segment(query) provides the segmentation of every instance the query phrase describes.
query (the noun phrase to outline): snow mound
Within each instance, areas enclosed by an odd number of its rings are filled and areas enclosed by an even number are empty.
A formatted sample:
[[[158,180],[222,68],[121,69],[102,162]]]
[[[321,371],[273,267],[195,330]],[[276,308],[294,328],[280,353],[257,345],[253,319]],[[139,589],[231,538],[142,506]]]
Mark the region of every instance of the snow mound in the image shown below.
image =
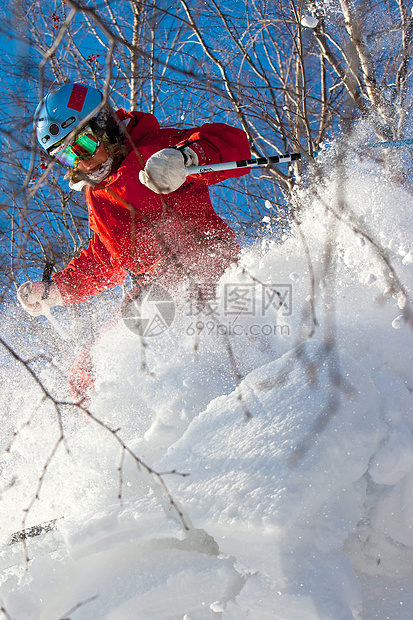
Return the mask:
[[[92,349],[97,379],[88,416],[72,407],[57,409],[23,371],[12,386],[9,372],[3,371],[4,403],[2,446],[12,446],[4,455],[0,510],[4,541],[1,580],[3,605],[12,618],[32,620],[72,616],[78,620],[159,620],[267,620],[371,620],[380,616],[400,620],[412,617],[411,576],[413,565],[413,348],[411,296],[413,280],[411,195],[381,162],[351,155],[343,167],[336,165],[334,150],[319,157],[320,174],[296,194],[301,210],[293,235],[280,246],[266,238],[260,247],[244,249],[241,265],[227,272],[218,285],[216,299],[202,310],[181,300],[172,326],[144,342],[120,321],[102,335]],[[25,515],[27,526],[58,517],[53,553],[43,552],[40,541],[27,542],[32,558],[26,573],[6,545],[8,533],[18,530]],[[41,378],[52,390],[57,378],[45,364]]]

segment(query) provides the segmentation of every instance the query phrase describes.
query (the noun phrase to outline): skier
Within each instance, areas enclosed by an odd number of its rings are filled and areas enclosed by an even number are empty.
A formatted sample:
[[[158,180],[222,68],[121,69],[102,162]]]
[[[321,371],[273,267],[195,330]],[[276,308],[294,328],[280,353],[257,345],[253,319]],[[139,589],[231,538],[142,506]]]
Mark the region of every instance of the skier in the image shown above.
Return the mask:
[[[17,294],[22,305],[33,317],[45,314],[54,306],[81,302],[107,288],[122,284],[129,273],[143,284],[156,282],[170,289],[179,283],[191,281],[203,286],[216,282],[226,269],[238,259],[239,249],[233,231],[215,212],[210,201],[207,185],[245,174],[248,170],[235,170],[187,177],[186,167],[251,157],[246,132],[220,123],[213,123],[190,129],[161,128],[153,114],[120,110],[113,114],[108,106],[102,106],[102,93],[93,87],[76,83],[64,85],[41,101],[34,115],[34,122],[39,143],[50,156],[67,168],[70,187],[76,190],[85,188],[90,227],[94,233],[89,245],[49,282],[27,282],[20,287]]]
[[[95,88],[78,83],[64,85],[41,101],[34,115],[34,122],[39,143],[48,154],[67,169],[70,188],[81,191],[85,187],[90,226],[94,235],[86,248],[48,282],[39,281],[25,282],[16,293],[22,305],[32,316],[47,314],[51,307],[81,302],[107,288],[122,284],[130,274],[138,289],[156,283],[171,289],[185,283],[196,284],[199,291],[208,290],[231,264],[237,261],[239,250],[233,231],[215,212],[210,201],[208,185],[231,177],[244,175],[248,170],[237,170],[187,177],[187,167],[251,157],[246,134],[241,130],[219,123],[206,124],[196,128],[185,130],[162,128],[152,114],[119,110],[113,114],[108,106],[102,106],[102,94]],[[88,393],[94,385],[93,364],[88,345],[76,361],[69,375],[69,386],[78,403],[88,404]]]

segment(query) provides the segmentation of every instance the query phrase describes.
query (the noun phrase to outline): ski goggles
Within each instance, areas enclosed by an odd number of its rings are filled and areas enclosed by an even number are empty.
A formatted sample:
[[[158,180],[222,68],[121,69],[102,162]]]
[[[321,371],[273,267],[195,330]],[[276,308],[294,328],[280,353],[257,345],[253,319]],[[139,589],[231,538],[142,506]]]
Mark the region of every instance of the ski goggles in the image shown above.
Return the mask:
[[[66,145],[63,139],[60,144],[56,145],[50,150],[49,154],[56,159],[64,166],[72,168],[76,166],[79,161],[89,159],[95,154],[101,143],[101,138],[97,138],[93,133],[90,127],[86,126],[76,137],[72,144]]]

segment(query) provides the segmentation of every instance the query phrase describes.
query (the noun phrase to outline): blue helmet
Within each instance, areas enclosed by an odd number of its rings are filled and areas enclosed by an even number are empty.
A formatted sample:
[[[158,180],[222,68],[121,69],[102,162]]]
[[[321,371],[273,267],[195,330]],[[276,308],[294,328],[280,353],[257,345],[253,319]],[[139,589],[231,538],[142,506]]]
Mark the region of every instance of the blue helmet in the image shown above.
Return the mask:
[[[42,148],[48,152],[57,143],[63,139],[92,112],[96,109],[96,114],[99,106],[102,100],[102,95],[100,91],[94,88],[78,83],[66,84],[56,91],[45,96],[38,106],[34,115],[34,123],[38,141]]]

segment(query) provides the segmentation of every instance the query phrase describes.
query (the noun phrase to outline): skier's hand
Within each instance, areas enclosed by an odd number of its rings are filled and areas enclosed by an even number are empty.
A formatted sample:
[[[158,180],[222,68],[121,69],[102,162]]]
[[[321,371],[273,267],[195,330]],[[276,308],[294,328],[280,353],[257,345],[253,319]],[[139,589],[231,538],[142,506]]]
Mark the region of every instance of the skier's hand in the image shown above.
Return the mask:
[[[186,180],[187,173],[186,168],[192,166],[198,166],[198,158],[195,152],[188,147],[180,149],[166,148],[153,154],[147,161],[144,170],[140,171],[139,176],[140,182],[156,193],[161,194],[168,194],[178,189]]]
[[[17,296],[19,301],[25,310],[32,316],[37,317],[37,316],[49,314],[52,307],[63,304],[62,298],[58,288],[54,282],[48,283],[37,281],[33,282],[29,281],[20,286],[17,292]]]

